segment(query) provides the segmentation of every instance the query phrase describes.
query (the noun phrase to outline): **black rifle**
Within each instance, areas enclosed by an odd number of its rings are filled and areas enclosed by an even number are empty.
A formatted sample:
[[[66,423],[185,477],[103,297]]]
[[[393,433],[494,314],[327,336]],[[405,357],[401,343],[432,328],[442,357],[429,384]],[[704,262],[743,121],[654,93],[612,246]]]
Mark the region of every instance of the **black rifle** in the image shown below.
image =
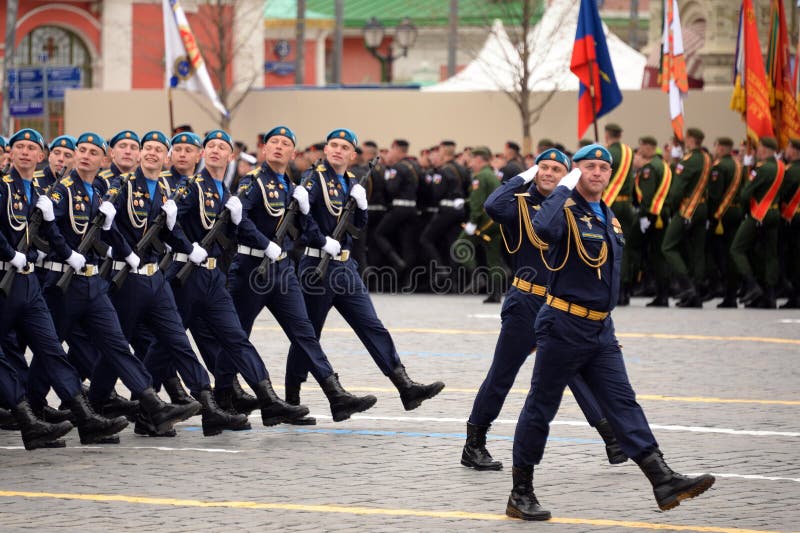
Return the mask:
[[[229,209],[225,208],[217,217],[214,223],[199,244],[206,252],[210,253],[215,243],[219,243],[224,250],[231,244],[231,240],[224,235],[224,231],[231,219],[231,214]],[[175,276],[179,286],[182,286],[186,281],[196,265],[191,261],[187,259],[186,263],[181,268]],[[238,191],[236,196],[240,201],[248,191],[243,188]]]
[[[100,211],[91,221],[82,238],[77,248],[76,252],[83,255],[87,254],[92,248],[97,248],[97,244],[106,216]],[[119,185],[117,189],[110,188],[104,200],[114,203],[119,193],[122,189],[135,174],[133,173],[126,173],[121,176]],[[56,285],[60,289],[62,293],[66,293],[68,289],[75,271],[70,265],[63,273]]]
[[[287,233],[296,240],[299,234],[296,227],[294,225],[294,221],[296,214],[299,209],[299,204],[297,200],[292,198],[284,213],[283,217],[280,222],[277,228],[274,236],[271,240],[281,247]],[[257,268],[258,274],[262,276],[265,275],[271,261],[270,257],[265,257]],[[303,183],[296,186],[302,187]]]
[[[331,237],[340,243],[348,232],[355,238],[359,238],[361,230],[353,225],[350,220],[351,216],[357,207],[355,198],[350,196],[347,201],[340,214],[338,222],[332,233]],[[326,252],[322,252],[320,260],[314,271],[314,279],[318,281],[322,280],[326,272],[332,256]],[[377,156],[369,162],[367,172],[360,178],[359,183],[363,188],[366,185],[373,168],[378,164],[381,156]]]
[[[152,248],[159,253],[166,253],[166,248],[159,238],[160,233],[166,225],[166,213],[162,210],[153,221],[136,245],[134,250],[137,255],[141,256],[146,253]],[[198,175],[194,175],[188,178],[185,185],[179,185],[173,193],[170,198],[177,203],[181,201],[188,193],[188,188],[194,184]],[[131,269],[130,265],[126,263],[123,267],[111,280],[111,285],[113,290],[118,290],[124,283]],[[162,268],[161,261],[158,266]]]
[[[43,240],[37,238],[40,227],[43,221],[43,214],[41,210],[37,208],[30,216],[27,224],[26,233],[20,240],[15,250],[23,254],[27,254],[32,242],[36,243],[38,249],[42,249],[36,241]],[[17,268],[11,265],[0,282],[0,293],[7,297],[10,293],[14,281]],[[40,194],[48,197],[54,186],[63,178],[67,168],[65,164],[55,177],[55,181],[47,188]]]

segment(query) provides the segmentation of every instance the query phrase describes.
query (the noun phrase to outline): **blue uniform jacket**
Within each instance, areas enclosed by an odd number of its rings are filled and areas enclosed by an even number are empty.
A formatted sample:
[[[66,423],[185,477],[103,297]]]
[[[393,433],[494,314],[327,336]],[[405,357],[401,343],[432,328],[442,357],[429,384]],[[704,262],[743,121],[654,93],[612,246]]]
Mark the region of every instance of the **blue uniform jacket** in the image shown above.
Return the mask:
[[[304,185],[309,192],[310,211],[308,215],[300,215],[303,244],[313,248],[321,248],[326,242],[325,236],[331,236],[339,220],[339,212],[344,206],[349,196],[349,192],[358,181],[353,173],[347,170],[346,175],[348,186],[348,195],[343,192],[335,171],[331,168],[326,160],[304,176]],[[356,209],[353,222],[355,228],[362,228],[367,225],[367,210]],[[352,245],[352,238],[350,234],[346,234],[341,241],[342,250],[349,250]]]
[[[576,190],[571,192],[566,186],[559,186],[542,204],[533,221],[535,232],[550,245],[546,257],[551,267],[559,267],[568,253],[565,267],[550,273],[547,285],[549,293],[566,301],[587,307],[592,310],[603,312],[612,311],[618,299],[622,253],[624,238],[619,222],[605,203],[601,203],[607,223],[599,221],[589,204]],[[588,265],[579,257],[575,234],[568,228],[566,209],[572,213],[581,244],[590,258],[599,257],[604,242],[607,247],[607,260],[597,268]]]
[[[525,228],[525,221],[521,219],[519,197],[523,198],[529,219],[532,220],[546,197],[539,192],[534,183],[524,193],[521,189],[524,183],[523,178],[516,176],[501,185],[490,194],[484,205],[487,214],[496,222],[500,224],[507,248],[510,254],[515,275],[525,281],[546,286],[548,271],[543,262],[541,252],[530,239]]]
[[[14,257],[18,243],[25,236],[27,229],[27,220],[33,212],[41,190],[38,179],[34,176],[31,186],[31,198],[29,203],[26,196],[23,181],[16,170],[12,168],[8,175],[3,176],[0,186],[0,205],[2,209],[0,216],[0,260],[8,262]],[[43,222],[38,233],[48,240],[49,233],[52,229],[50,223]],[[28,262],[34,262],[37,258],[37,252],[32,245],[27,254]]]
[[[135,175],[120,191],[116,203],[117,212],[111,234],[114,258],[121,259],[128,256],[147,230],[149,226],[161,212],[161,207],[170,197],[169,186],[166,179],[159,179],[154,192],[154,198],[150,198],[147,180],[142,173],[141,169],[137,168]],[[179,224],[176,224],[171,233],[166,227],[158,234],[160,239],[171,246],[176,252],[191,253],[191,243],[186,238]],[[142,264],[158,262],[161,256],[152,247],[140,256]]]
[[[178,251],[191,251],[191,242],[199,243],[212,227],[220,213],[225,209],[224,205],[230,197],[228,190],[223,185],[221,197],[213,178],[208,173],[207,169],[203,169],[193,184],[189,185],[185,196],[180,202],[176,202],[178,206],[178,214],[177,219],[185,235],[183,244]],[[223,249],[216,241],[209,251],[209,257],[222,257]],[[234,237],[235,227],[231,222],[225,229],[225,234],[229,239]]]
[[[242,199],[243,211],[242,220],[238,227],[237,239],[239,243],[264,251],[274,237],[278,226],[282,219],[286,208],[290,202],[292,193],[295,187],[288,178],[284,177],[285,186],[279,182],[277,174],[264,162],[261,167],[245,175],[241,180],[239,186],[239,192],[246,191]],[[288,234],[283,243],[276,243],[285,250],[292,244]]]

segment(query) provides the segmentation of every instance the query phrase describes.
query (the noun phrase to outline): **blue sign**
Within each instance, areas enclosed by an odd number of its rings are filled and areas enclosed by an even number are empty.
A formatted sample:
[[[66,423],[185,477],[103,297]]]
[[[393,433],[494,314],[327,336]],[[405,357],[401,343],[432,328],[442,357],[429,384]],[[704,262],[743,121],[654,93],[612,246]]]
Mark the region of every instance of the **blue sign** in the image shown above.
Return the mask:
[[[45,100],[63,100],[67,89],[82,88],[82,73],[80,67],[68,66],[62,67],[48,66],[46,67],[25,67],[9,70],[8,76],[9,84],[9,108],[12,116],[37,116],[43,113]]]
[[[264,68],[266,73],[273,73],[279,76],[283,76],[291,74],[295,72],[295,62],[275,61],[266,61]]]

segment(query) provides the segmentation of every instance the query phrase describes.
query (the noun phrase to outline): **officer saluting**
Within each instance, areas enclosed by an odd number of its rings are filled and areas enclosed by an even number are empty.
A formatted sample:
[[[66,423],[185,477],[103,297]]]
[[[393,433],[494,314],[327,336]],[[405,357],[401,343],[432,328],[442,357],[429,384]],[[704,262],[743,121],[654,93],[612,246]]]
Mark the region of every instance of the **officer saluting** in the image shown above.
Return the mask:
[[[367,291],[350,256],[351,236],[346,234],[341,242],[331,237],[349,196],[353,197],[357,204],[353,222],[355,227],[362,228],[366,225],[368,204],[365,190],[347,168],[356,157],[355,148],[358,143],[356,135],[348,129],[340,128],[329,132],[324,150],[326,158],[324,162],[312,169],[304,181],[309,196],[310,212],[301,216],[302,242],[308,245],[299,266],[302,280],[305,286],[304,296],[307,310],[317,337],[321,336],[322,328],[331,308],[335,307],[354,330],[382,372],[387,375],[398,390],[405,410],[416,409],[424,400],[434,397],[444,388],[444,383],[440,382],[424,385],[413,382],[409,377],[397,353],[391,336],[377,316]],[[293,343],[288,354],[286,380],[287,395],[299,390],[309,371],[307,359],[300,347]],[[323,280],[313,283],[309,275],[317,266],[323,254],[331,255],[331,261]]]
[[[609,313],[617,302],[624,238],[620,224],[610,209],[600,200],[611,175],[611,156],[606,148],[593,143],[579,150],[572,159],[578,168],[561,179],[558,186],[542,204],[533,221],[534,230],[548,245],[547,260],[553,269],[549,277],[546,304],[535,319],[538,347],[531,387],[516,428],[513,451],[513,488],[509,497],[506,512],[509,516],[530,520],[549,520],[550,513],[541,507],[533,491],[533,468],[541,461],[551,421],[555,418],[566,384],[580,371],[608,418],[623,451],[638,464],[652,484],[656,500],[662,511],[678,506],[681,500],[699,495],[714,483],[714,477],[706,474],[692,479],[673,472],[666,464],[628,380],[622,356]]]

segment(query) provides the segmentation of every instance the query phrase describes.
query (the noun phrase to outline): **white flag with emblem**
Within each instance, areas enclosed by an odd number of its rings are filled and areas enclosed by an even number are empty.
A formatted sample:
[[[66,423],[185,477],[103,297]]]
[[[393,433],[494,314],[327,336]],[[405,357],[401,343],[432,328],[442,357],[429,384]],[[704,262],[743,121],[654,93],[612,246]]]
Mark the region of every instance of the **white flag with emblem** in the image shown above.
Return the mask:
[[[204,94],[211,100],[213,104],[223,115],[228,116],[228,112],[214,89],[205,64],[196,41],[184,12],[178,0],[162,0],[165,43],[166,86],[170,88],[180,88]]]

